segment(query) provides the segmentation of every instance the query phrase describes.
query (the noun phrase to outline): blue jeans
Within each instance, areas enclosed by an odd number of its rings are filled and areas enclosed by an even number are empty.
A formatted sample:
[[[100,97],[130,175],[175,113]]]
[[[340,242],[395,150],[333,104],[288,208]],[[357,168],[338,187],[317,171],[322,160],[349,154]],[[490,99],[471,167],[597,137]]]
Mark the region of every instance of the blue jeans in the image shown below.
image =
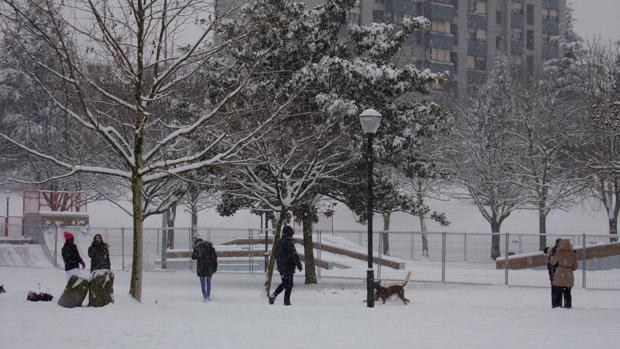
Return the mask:
[[[211,276],[200,276],[199,278],[200,280],[201,288],[203,296],[205,299],[210,297],[211,287]]]

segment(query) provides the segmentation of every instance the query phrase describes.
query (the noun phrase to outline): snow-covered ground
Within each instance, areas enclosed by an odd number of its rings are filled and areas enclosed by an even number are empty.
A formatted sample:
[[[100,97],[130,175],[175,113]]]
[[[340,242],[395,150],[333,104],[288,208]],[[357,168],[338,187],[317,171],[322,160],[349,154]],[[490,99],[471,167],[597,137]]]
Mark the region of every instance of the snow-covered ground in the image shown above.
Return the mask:
[[[574,310],[550,309],[549,288],[511,288],[500,286],[477,286],[430,283],[408,283],[405,294],[412,302],[405,306],[396,299],[369,309],[364,306],[365,286],[362,280],[323,279],[318,286],[304,286],[302,278],[296,278],[291,307],[283,307],[281,296],[273,306],[268,305],[262,291],[263,275],[231,274],[216,274],[213,281],[213,300],[206,304],[201,302],[198,280],[192,272],[147,272],[144,276],[143,304],[135,303],[128,295],[129,273],[116,271],[116,303],[103,308],[64,309],[55,304],[63,288],[65,280],[63,271],[45,268],[20,268],[0,267],[0,284],[5,284],[8,293],[0,295],[0,348],[49,349],[76,347],[93,349],[102,348],[282,348],[494,348],[516,349],[552,347],[565,348],[615,348],[620,339],[617,326],[620,321],[620,305],[617,291],[573,290]],[[26,301],[27,290],[37,291],[41,289],[55,295],[54,302],[36,303]]]

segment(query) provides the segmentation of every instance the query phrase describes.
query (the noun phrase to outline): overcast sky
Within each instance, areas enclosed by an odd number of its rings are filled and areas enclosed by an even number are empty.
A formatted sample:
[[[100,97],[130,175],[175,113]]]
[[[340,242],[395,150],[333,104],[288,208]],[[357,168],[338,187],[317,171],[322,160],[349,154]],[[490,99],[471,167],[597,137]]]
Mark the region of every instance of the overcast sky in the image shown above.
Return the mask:
[[[616,41],[620,40],[620,0],[567,0],[567,3],[571,3],[574,10],[574,16],[576,20],[575,29],[578,34],[587,39],[599,34],[605,39]]]

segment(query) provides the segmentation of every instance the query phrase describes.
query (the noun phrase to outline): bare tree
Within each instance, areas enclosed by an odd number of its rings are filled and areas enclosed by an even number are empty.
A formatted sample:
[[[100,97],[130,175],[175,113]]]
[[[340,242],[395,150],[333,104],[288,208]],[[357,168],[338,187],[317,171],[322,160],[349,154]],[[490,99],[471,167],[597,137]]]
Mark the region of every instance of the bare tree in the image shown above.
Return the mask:
[[[145,188],[152,184],[182,175],[196,169],[235,162],[240,151],[252,141],[260,137],[265,125],[276,117],[277,113],[257,117],[242,124],[230,125],[230,114],[222,114],[224,107],[242,91],[265,52],[248,53],[245,62],[231,67],[240,78],[214,97],[199,105],[181,123],[169,125],[162,116],[162,106],[173,101],[182,91],[182,83],[213,66],[215,56],[237,41],[247,39],[249,29],[223,20],[226,15],[214,10],[218,3],[201,1],[137,0],[118,2],[91,0],[70,0],[60,3],[32,0],[21,1],[3,0],[4,7],[1,13],[3,35],[15,36],[18,27],[39,38],[53,53],[54,67],[39,59],[31,47],[20,45],[14,48],[21,66],[56,107],[68,116],[72,127],[77,127],[94,141],[105,143],[105,151],[88,157],[68,158],[55,153],[55,149],[44,149],[28,145],[20,138],[1,133],[0,137],[32,155],[48,161],[65,172],[52,177],[54,179],[84,173],[112,176],[125,181],[131,190],[133,225],[133,264],[129,294],[139,301],[142,293],[143,231]],[[192,31],[189,37],[173,55],[168,53],[168,36]],[[234,36],[227,36],[225,40],[211,40],[220,31],[232,27],[238,28]],[[53,81],[44,81],[38,78],[33,66],[52,75]],[[92,66],[105,67],[106,77],[92,70]],[[26,7],[37,8],[37,18],[32,17]],[[175,151],[179,146],[190,150],[181,156]],[[191,141],[191,135],[202,134],[201,142]],[[51,23],[51,30],[41,27],[42,22]],[[206,90],[223,87],[208,84]],[[196,14],[205,15],[197,21]],[[81,144],[71,144],[78,149]]]
[[[502,223],[516,210],[523,205],[523,191],[518,184],[520,177],[515,174],[514,161],[518,154],[515,146],[513,132],[517,104],[511,68],[506,57],[499,56],[489,74],[487,82],[472,94],[467,106],[463,107],[455,117],[457,121],[457,127],[450,155],[450,159],[455,172],[454,181],[466,189],[465,197],[470,198],[491,227],[491,258],[494,259],[500,256],[500,236]]]

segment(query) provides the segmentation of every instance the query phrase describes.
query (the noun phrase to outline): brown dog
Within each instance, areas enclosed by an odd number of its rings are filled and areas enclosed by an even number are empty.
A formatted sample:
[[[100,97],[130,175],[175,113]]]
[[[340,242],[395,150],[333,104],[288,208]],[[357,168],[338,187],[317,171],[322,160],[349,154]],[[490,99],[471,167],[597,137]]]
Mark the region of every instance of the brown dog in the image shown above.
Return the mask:
[[[410,302],[404,295],[404,287],[408,282],[412,273],[409,271],[404,281],[400,284],[392,284],[383,286],[380,281],[374,283],[375,293],[374,298],[376,302],[380,297],[385,305],[386,300],[395,295],[396,295],[403,301],[405,305]]]

